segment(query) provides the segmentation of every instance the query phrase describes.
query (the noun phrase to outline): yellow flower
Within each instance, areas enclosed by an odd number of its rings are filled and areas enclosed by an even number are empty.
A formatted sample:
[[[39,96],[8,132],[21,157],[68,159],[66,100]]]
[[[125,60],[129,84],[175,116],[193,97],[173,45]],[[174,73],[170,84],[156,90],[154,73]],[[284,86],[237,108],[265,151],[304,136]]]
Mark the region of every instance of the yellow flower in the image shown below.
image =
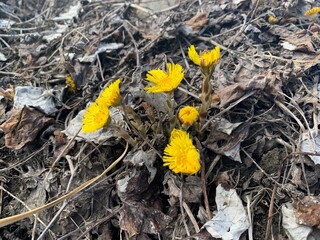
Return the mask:
[[[272,24],[274,24],[278,22],[279,20],[279,19],[275,17],[270,15],[268,18],[268,22]]]
[[[220,59],[220,48],[221,47],[217,46],[213,49],[210,51],[205,51],[200,53],[200,56],[197,52],[193,44],[188,49],[188,55],[191,60],[197,65],[205,68],[209,68],[218,63]]]
[[[313,17],[317,17],[319,12],[320,12],[320,7],[313,7],[313,8],[307,11],[306,11],[304,15],[307,16]]]
[[[189,137],[188,133],[182,130],[174,129],[171,134],[170,141],[164,150],[163,162],[164,162],[163,166],[167,166],[175,173],[195,174],[199,171],[200,167],[200,155],[198,151],[194,145],[193,145],[192,141]]]
[[[197,120],[199,113],[195,107],[190,106],[186,106],[182,108],[181,108],[178,114],[178,116],[181,122],[185,125],[190,125],[190,126]]]
[[[68,86],[68,91],[70,92],[74,92],[76,88],[76,87],[75,83],[73,79],[70,75],[67,75],[66,77],[66,81],[69,87]]]
[[[115,106],[119,104],[120,98],[120,90],[119,86],[121,81],[119,80],[121,79],[118,79],[112,83],[106,88],[102,91],[100,95],[95,101],[101,105],[103,105],[106,107]]]
[[[109,110],[105,105],[101,105],[96,102],[92,102],[86,110],[83,117],[82,123],[83,123],[82,127],[82,131],[86,133],[90,133],[95,131],[103,127],[107,124],[109,117]]]
[[[159,69],[152,70],[148,71],[146,79],[147,81],[151,82],[152,85],[145,87],[145,90],[147,90],[147,93],[151,93],[169,92],[173,90],[178,87],[184,76],[183,68],[181,65],[177,64],[168,63],[167,66],[168,72],[164,72],[163,70]]]

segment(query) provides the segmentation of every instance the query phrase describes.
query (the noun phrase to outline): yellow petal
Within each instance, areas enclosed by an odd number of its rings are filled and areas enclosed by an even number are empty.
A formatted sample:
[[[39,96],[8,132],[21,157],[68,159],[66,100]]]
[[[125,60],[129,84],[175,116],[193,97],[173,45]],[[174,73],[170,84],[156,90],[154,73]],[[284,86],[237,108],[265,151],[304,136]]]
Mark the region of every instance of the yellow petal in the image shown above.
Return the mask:
[[[188,49],[188,55],[189,57],[194,63],[195,64],[200,66],[200,60],[201,60],[199,55],[196,50],[194,45],[191,45]]]

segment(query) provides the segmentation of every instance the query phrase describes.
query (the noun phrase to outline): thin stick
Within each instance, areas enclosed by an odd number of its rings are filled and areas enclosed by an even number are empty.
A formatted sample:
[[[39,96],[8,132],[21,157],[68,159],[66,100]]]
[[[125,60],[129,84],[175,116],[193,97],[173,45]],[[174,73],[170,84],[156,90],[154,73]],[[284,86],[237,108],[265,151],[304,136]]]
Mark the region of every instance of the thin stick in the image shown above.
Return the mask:
[[[181,174],[181,179],[180,192],[179,196],[180,208],[181,213],[182,221],[184,225],[187,235],[190,236],[190,232],[187,225],[184,212],[183,205],[183,177]]]
[[[195,218],[186,202],[184,200],[183,202],[183,207],[190,219],[195,229],[196,233],[200,232],[200,229]]]
[[[266,230],[265,236],[264,240],[268,240],[270,239],[271,231],[272,222],[273,214],[274,203],[277,187],[277,185],[274,185],[272,193],[272,197],[271,197],[269,209],[268,214],[268,218]]]
[[[206,179],[205,168],[205,164],[203,159],[201,159],[202,166],[201,167],[201,186],[203,194],[205,207],[208,219],[208,220],[212,219],[212,213],[211,213],[209,204],[207,192],[206,187]]]

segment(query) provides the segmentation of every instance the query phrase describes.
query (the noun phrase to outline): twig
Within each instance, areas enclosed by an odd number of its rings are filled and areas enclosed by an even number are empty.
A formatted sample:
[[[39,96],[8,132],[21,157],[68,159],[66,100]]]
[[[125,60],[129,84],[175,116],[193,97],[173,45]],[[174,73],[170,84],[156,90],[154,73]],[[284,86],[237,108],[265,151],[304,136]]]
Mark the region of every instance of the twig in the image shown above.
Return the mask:
[[[181,87],[178,87],[179,90],[189,95],[198,100],[200,99],[199,96]]]
[[[190,236],[190,232],[187,225],[184,212],[183,205],[183,177],[181,173],[181,179],[180,192],[179,197],[180,209],[181,213],[182,221],[184,225],[187,235]]]
[[[183,201],[183,206],[192,223],[195,229],[195,230],[197,234],[200,230],[200,229],[194,216],[191,211],[189,207],[186,203],[187,202]]]
[[[248,230],[248,236],[249,240],[253,240],[253,225],[252,223],[253,217],[251,213],[251,200],[249,196],[248,195],[246,196],[247,202],[247,211],[248,215],[249,223],[250,224]]]
[[[270,203],[268,214],[268,217],[266,231],[264,240],[268,240],[270,239],[272,223],[273,213],[274,203],[277,187],[277,185],[274,185],[273,188],[272,194],[271,198]]]
[[[204,199],[204,202],[207,215],[208,220],[212,219],[212,214],[210,210],[209,202],[207,193],[206,182],[205,166],[205,162],[203,158],[201,158],[201,186]]]

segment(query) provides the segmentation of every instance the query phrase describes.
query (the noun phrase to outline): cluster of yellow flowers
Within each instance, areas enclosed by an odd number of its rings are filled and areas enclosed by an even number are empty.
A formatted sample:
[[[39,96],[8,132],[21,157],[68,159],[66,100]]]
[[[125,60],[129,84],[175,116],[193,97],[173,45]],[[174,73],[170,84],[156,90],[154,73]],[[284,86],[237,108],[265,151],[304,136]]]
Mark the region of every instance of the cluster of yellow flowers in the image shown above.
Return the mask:
[[[109,118],[109,107],[118,105],[120,101],[120,91],[119,87],[120,83],[120,79],[118,79],[102,91],[100,95],[95,102],[91,103],[84,113],[83,120],[82,131],[86,133],[90,133],[95,131],[107,125]]]
[[[188,133],[180,129],[173,129],[169,142],[164,151],[164,156],[163,158],[164,166],[168,166],[173,172],[177,173],[194,174],[198,172],[200,168],[200,156],[198,151],[192,142]],[[149,81],[149,85],[145,88],[148,93],[153,93],[170,92],[177,88],[184,76],[183,70],[182,66],[178,64],[168,63],[167,66],[168,71],[166,72],[160,69],[152,70],[148,72],[146,80]],[[220,60],[220,49],[219,45],[210,51],[204,51],[199,54],[196,50],[194,45],[191,45],[188,49],[188,55],[194,64],[198,65],[203,73],[211,74],[214,67]],[[190,126],[194,124],[199,116],[199,111],[194,107],[190,106],[186,106],[181,108],[178,114],[179,120],[182,122],[183,126]]]
[[[173,129],[171,133],[170,140],[168,144],[164,150],[164,154],[163,158],[164,166],[167,166],[175,173],[196,174],[200,168],[200,156],[199,152],[192,142],[192,140],[187,132],[181,129]],[[109,107],[117,105],[121,99],[119,87],[120,80],[118,79],[101,92],[100,96],[87,108],[83,117],[82,131],[88,133],[93,132],[103,127],[108,123],[109,117]],[[149,83],[144,89],[149,93],[169,93],[178,87],[184,77],[184,72],[183,68],[180,64],[168,63],[167,66],[167,72],[160,69],[154,69],[147,72],[146,79]],[[188,54],[191,60],[197,65],[198,65],[203,73],[212,73],[215,64],[219,63],[220,55],[220,50],[219,45],[210,51],[204,51],[199,54],[193,45],[188,48]],[[187,128],[191,126],[197,121],[199,114],[198,110],[194,107],[190,106],[185,106],[179,110],[178,117],[181,122],[183,127]]]

